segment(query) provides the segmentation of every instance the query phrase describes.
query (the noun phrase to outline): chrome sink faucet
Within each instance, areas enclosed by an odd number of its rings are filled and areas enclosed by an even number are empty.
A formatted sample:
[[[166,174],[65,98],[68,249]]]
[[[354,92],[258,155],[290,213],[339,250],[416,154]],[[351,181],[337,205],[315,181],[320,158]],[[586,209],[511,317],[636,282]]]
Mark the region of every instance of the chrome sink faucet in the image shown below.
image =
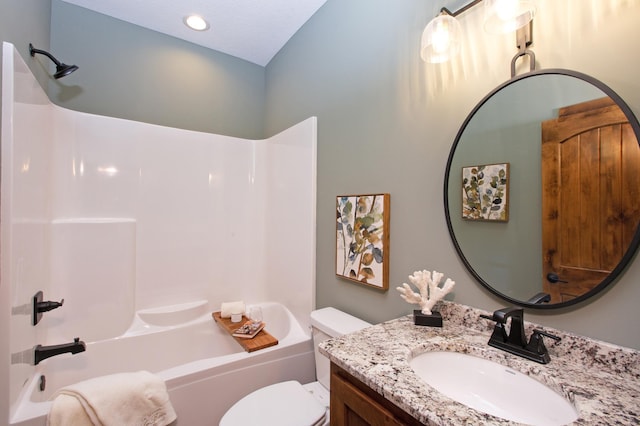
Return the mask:
[[[543,340],[543,336],[559,341],[560,337],[551,334],[539,329],[534,329],[527,344],[524,326],[524,309],[515,307],[509,307],[501,309],[495,311],[492,316],[481,315],[481,317],[495,321],[494,329],[488,343],[491,346],[539,363],[545,364],[550,362],[550,357]],[[506,327],[509,318],[511,319],[508,334]]]

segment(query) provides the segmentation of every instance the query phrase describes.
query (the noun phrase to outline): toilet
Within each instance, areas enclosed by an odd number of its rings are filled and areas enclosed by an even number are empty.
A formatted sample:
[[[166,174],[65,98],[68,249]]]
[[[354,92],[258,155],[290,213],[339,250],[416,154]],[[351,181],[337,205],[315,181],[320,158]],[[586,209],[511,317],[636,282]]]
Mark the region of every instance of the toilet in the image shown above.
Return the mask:
[[[244,426],[249,425],[282,426],[324,426],[329,425],[329,402],[330,360],[318,352],[318,347],[320,343],[330,338],[337,337],[366,328],[371,324],[331,307],[316,310],[310,314],[312,328],[317,381],[303,385],[296,381],[286,381],[267,386],[250,393],[237,402],[225,413],[220,422],[220,426]]]

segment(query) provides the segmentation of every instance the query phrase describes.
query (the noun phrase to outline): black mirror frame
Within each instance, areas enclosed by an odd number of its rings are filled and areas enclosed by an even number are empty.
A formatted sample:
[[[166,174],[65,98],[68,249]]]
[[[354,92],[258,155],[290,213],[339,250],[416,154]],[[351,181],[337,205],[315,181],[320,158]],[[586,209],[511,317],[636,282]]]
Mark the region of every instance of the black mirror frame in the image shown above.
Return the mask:
[[[545,70],[533,71],[513,78],[500,85],[483,98],[474,108],[464,121],[457,134],[449,154],[444,177],[444,203],[445,217],[449,233],[457,253],[466,268],[479,283],[493,294],[514,305],[541,310],[558,309],[578,304],[590,298],[603,290],[618,279],[626,268],[631,262],[640,244],[640,223],[627,250],[618,264],[608,276],[599,284],[591,290],[576,298],[565,302],[550,304],[537,304],[515,299],[496,290],[477,273],[465,256],[455,236],[450,216],[448,189],[451,168],[456,149],[467,126],[478,110],[500,90],[521,80],[541,75],[563,75],[577,78],[591,84],[599,89],[612,99],[620,108],[628,119],[640,146],[640,124],[630,108],[619,95],[602,82],[590,76],[576,71],[563,69],[547,69]]]

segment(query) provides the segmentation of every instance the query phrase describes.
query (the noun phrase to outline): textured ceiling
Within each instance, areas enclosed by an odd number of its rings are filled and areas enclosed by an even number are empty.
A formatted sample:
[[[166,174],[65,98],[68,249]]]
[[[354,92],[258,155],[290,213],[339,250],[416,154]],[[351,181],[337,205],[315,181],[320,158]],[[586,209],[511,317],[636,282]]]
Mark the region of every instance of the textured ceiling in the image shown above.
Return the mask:
[[[268,63],[306,21],[327,1],[325,0],[93,0],[62,0],[68,3],[83,7],[130,23],[166,34],[264,66]],[[205,18],[211,27],[205,31],[194,31],[185,26],[182,19],[189,14],[197,14]]]

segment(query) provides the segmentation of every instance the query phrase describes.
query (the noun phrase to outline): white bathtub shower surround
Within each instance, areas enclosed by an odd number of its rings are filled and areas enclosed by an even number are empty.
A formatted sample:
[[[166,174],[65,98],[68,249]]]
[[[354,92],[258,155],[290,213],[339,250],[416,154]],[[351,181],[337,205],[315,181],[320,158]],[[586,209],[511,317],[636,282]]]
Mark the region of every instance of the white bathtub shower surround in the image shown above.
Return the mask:
[[[305,331],[309,327],[309,315],[315,303],[316,118],[309,119],[266,140],[255,141],[172,128],[66,110],[50,103],[17,50],[10,43],[3,43],[2,85],[1,224],[0,301],[0,338],[14,363],[0,366],[0,393],[9,396],[10,416],[14,415],[37,368],[22,362],[36,344],[50,345],[70,342],[75,336],[88,343],[88,352],[99,343],[130,335],[146,313],[148,321],[140,334],[170,325],[175,321],[165,314],[172,306],[190,304],[208,312],[219,309],[221,303],[228,300],[277,301],[285,305]],[[65,300],[63,307],[45,313],[38,326],[31,326],[31,299],[41,289],[46,300]],[[180,309],[173,317],[192,317]],[[172,356],[160,349],[160,358]],[[57,364],[57,357],[47,364]]]
[[[172,326],[147,326],[136,316],[136,327],[122,337],[89,343],[86,351],[78,355],[49,358],[38,365],[34,374],[31,378],[11,420],[11,426],[44,426],[45,418],[51,404],[49,398],[60,388],[87,379],[121,372],[150,371],[165,380],[172,404],[177,413],[179,425],[200,426],[215,425],[230,406],[241,397],[262,386],[284,380],[297,380],[306,383],[314,380],[313,367],[313,346],[309,335],[285,307],[277,303],[261,303],[268,332],[279,339],[279,345],[251,353],[245,352],[237,342],[214,321],[209,312],[193,320]],[[46,391],[39,391],[40,374],[46,376]]]
[[[315,119],[310,119],[267,140],[254,141],[171,128],[81,113],[55,107],[54,112],[55,144],[53,154],[51,218],[72,221],[95,220],[98,227],[102,218],[124,222],[135,220],[136,310],[206,298],[217,306],[228,300],[279,300],[299,285],[310,286],[314,264],[315,200]],[[303,300],[290,300],[294,306],[304,305],[307,318],[311,307],[307,286]],[[273,278],[288,289],[265,286]],[[113,247],[114,252],[128,247]]]

